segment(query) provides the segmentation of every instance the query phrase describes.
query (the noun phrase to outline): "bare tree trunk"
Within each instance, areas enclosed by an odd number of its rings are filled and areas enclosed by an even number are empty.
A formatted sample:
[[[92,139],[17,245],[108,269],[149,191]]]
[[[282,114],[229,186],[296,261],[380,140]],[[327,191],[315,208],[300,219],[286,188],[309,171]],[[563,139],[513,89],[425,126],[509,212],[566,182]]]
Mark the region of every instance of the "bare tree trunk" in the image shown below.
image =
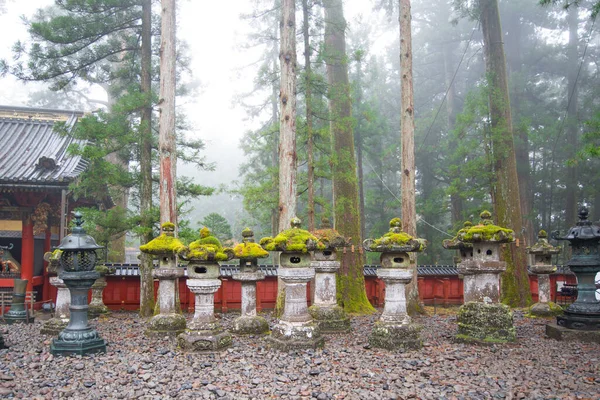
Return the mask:
[[[296,56],[295,33],[295,0],[283,0],[282,4],[280,48],[280,64],[281,74],[279,99],[280,113],[279,158],[279,230],[290,228],[290,222],[296,213],[296,164],[297,160],[296,147]]]
[[[400,37],[400,60],[401,94],[401,167],[402,172],[401,187],[402,210],[403,230],[410,235],[416,237],[415,170],[414,145],[414,102],[412,68],[411,7],[410,0],[399,0],[400,11],[399,15]],[[411,264],[413,279],[406,287],[407,309],[410,315],[423,310],[419,297],[417,281],[416,254],[411,253]]]
[[[153,239],[151,213],[152,201],[152,107],[151,72],[151,12],[152,0],[144,0],[142,4],[142,35],[141,58],[141,91],[144,95],[145,104],[141,111],[140,136],[140,171],[141,175],[140,192],[140,204],[141,224],[145,231],[141,239],[143,245]],[[152,317],[154,310],[154,288],[152,272],[153,266],[152,257],[145,253],[141,253],[140,266],[140,317]]]
[[[365,240],[365,210],[364,187],[363,180],[364,176],[363,169],[363,163],[362,146],[363,144],[361,132],[361,122],[362,118],[360,112],[356,119],[356,127],[354,137],[354,142],[356,151],[357,165],[357,171],[359,194],[360,227],[361,240]],[[357,67],[357,94],[356,98],[357,104],[359,111],[362,103],[362,54],[360,54],[356,57]]]
[[[169,222],[177,224],[176,186],[176,144],[175,121],[175,96],[176,74],[175,68],[176,60],[176,26],[175,22],[176,16],[176,0],[161,0],[162,12],[161,29],[160,64],[160,90],[158,106],[160,111],[159,128],[160,181],[160,223]]]
[[[304,57],[305,65],[305,92],[307,136],[307,188],[308,202],[307,206],[308,222],[308,231],[315,231],[315,211],[314,188],[315,183],[314,174],[315,167],[314,164],[314,143],[313,132],[312,109],[312,79],[311,52],[309,32],[309,15],[308,0],[302,0],[303,18]]]
[[[484,41],[484,48],[486,59],[486,70],[488,75],[490,91],[489,100],[491,127],[492,154],[496,179],[495,186],[493,190],[496,217],[499,225],[513,229],[517,234],[521,234],[522,222],[519,188],[514,182],[518,182],[512,125],[512,121],[508,91],[507,75],[502,33],[497,0],[480,0],[480,19]],[[517,247],[514,243],[505,247],[503,254],[504,259],[507,263],[507,270],[502,276],[502,299],[504,303],[514,307],[519,306],[525,306],[532,302],[527,271],[527,261],[524,247]]]
[[[352,127],[352,118],[347,59],[345,44],[345,22],[341,0],[324,0],[323,4],[325,13],[325,48],[324,55],[327,67],[327,75],[329,86],[329,104],[331,120],[330,127],[332,138],[332,152],[331,163],[333,179],[333,187],[335,228],[345,237],[349,237],[353,245],[353,249],[342,253],[341,267],[338,277],[338,297],[345,311],[353,313],[370,313],[374,311],[366,296],[363,272],[364,261],[362,252],[351,250],[362,247],[360,240],[360,218],[358,204],[358,189]]]
[[[453,59],[453,51],[454,47],[448,44],[443,48],[445,79],[446,84],[448,87],[448,92],[446,98],[446,105],[448,132],[450,132],[454,129],[456,121],[456,92],[455,87],[452,81],[453,79],[455,65]],[[451,203],[451,223],[455,226],[463,222],[463,201],[459,193],[454,192],[450,195]],[[449,149],[451,153],[457,148],[457,144],[455,140],[449,140]]]
[[[578,49],[578,16],[579,8],[574,4],[569,9],[567,18],[569,29],[569,40],[567,52],[568,65],[567,76],[568,85],[566,94],[568,103],[566,127],[568,145],[567,158],[574,159],[579,139],[578,136],[578,89],[576,84],[579,60]],[[565,210],[565,227],[569,227],[574,226],[577,220],[578,173],[576,165],[567,165],[567,176],[565,184],[566,199]]]

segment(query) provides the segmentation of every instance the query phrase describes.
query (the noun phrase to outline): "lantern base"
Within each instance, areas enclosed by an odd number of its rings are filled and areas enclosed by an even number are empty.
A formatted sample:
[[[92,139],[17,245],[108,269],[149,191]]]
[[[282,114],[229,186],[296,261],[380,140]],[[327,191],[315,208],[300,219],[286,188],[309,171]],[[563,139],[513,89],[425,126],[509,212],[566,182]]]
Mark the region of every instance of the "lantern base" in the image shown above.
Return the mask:
[[[536,303],[530,307],[529,312],[526,316],[531,317],[553,317],[563,314],[563,309],[559,306],[551,301],[547,303]]]
[[[513,323],[513,315],[509,307],[503,304],[495,303],[489,304],[477,302],[469,302],[460,307],[457,318],[458,326],[458,335],[454,338],[460,342],[484,344],[506,343],[515,341],[516,337],[516,330]]]
[[[311,321],[303,323],[299,323],[280,321],[273,329],[268,339],[269,345],[273,348],[284,351],[302,349],[319,348],[324,346],[324,339],[321,335],[319,327]]]
[[[167,336],[174,337],[183,332],[186,328],[186,319],[182,314],[174,313],[169,313],[167,314],[159,314],[154,316],[149,322],[148,328],[145,332],[146,337],[163,337]]]
[[[263,334],[269,332],[269,327],[268,323],[264,317],[258,316],[242,316],[235,319],[233,325],[233,332],[237,334]]]
[[[230,333],[222,330],[218,331],[205,330],[205,331],[188,330],[180,334],[177,338],[178,346],[185,351],[198,352],[216,352],[224,349],[228,347],[232,344],[232,337]]]
[[[422,341],[419,334],[422,329],[421,325],[413,324],[396,324],[376,321],[371,334],[369,337],[369,344],[373,347],[381,348],[389,350],[397,350],[404,351],[417,350],[422,347]]]
[[[34,323],[34,317],[29,315],[28,310],[10,310],[4,315],[4,319],[7,324],[22,323]]]
[[[97,337],[89,340],[79,340],[75,341],[71,340],[63,340],[59,335],[59,338],[52,341],[50,348],[51,355],[82,355],[93,353],[106,353],[106,343],[104,339]]]
[[[67,327],[69,320],[67,319],[56,318],[52,318],[46,321],[40,331],[41,334],[52,336],[56,336]]]
[[[546,327],[546,336],[561,341],[573,341],[591,343],[596,343],[600,344],[600,331],[582,330],[569,329],[555,324],[547,324]]]
[[[109,309],[106,305],[102,304],[98,305],[92,304],[90,304],[88,308],[88,317],[91,318],[96,318],[100,316],[101,315],[110,314],[110,310]]]
[[[592,331],[600,331],[600,313],[578,313],[569,311],[569,308],[567,308],[562,316],[557,316],[557,325],[565,328],[573,330]]]
[[[321,333],[345,333],[351,330],[350,320],[343,308],[337,305],[329,307],[314,305],[309,308],[309,312],[315,323],[319,326]]]

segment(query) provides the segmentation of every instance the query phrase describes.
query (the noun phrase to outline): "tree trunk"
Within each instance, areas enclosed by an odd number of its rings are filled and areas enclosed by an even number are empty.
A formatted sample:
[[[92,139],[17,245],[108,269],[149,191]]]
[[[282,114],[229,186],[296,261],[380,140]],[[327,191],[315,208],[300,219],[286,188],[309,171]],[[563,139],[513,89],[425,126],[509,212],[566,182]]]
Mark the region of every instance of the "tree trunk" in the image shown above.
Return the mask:
[[[360,233],[361,235],[361,241],[365,239],[365,209],[364,188],[363,179],[364,175],[363,170],[363,161],[362,146],[363,142],[361,132],[361,123],[362,117],[360,111],[359,114],[356,118],[356,128],[354,134],[354,142],[356,151],[357,165],[357,171],[359,194]],[[356,99],[357,105],[356,103],[357,110],[361,109],[362,99],[362,55],[359,55],[356,59],[357,64],[356,93],[357,91]]]
[[[506,64],[500,20],[497,0],[480,0],[480,20],[483,34],[487,73],[489,82],[489,102],[491,125],[491,138],[493,150],[492,156],[496,178],[495,186],[492,191],[494,195],[495,213],[499,225],[513,229],[519,236],[522,226],[522,217],[520,203],[519,187],[513,183],[518,181],[507,79]],[[510,244],[504,247],[503,254],[504,259],[507,263],[507,270],[502,276],[502,301],[512,307],[529,305],[531,301],[525,249],[523,246],[518,247],[514,244]]]
[[[576,5],[572,5],[569,9],[567,18],[569,29],[569,39],[567,53],[567,79],[568,85],[566,94],[568,103],[566,125],[567,147],[567,159],[575,159],[578,142],[578,90],[576,82],[579,65],[578,44],[578,13],[579,9]],[[565,185],[566,198],[565,211],[565,228],[571,227],[575,225],[577,221],[578,170],[576,165],[567,165],[567,175]]]
[[[308,0],[302,0],[303,18],[304,57],[305,65],[305,99],[306,115],[307,137],[307,193],[308,197],[307,201],[308,231],[315,231],[315,211],[314,188],[315,183],[314,174],[315,167],[314,164],[314,143],[313,132],[312,109],[312,78],[311,55],[309,28],[309,13]]]
[[[281,75],[279,99],[280,114],[279,157],[279,230],[289,229],[291,220],[296,214],[296,177],[297,171],[296,164],[297,160],[296,147],[296,56],[295,33],[295,0],[283,0],[280,27],[280,51],[279,55]]]
[[[414,99],[413,92],[412,59],[411,14],[411,7],[410,0],[399,0],[400,52],[401,100],[400,116],[401,120],[401,168],[402,172],[401,189],[403,230],[413,237],[417,237],[416,226],[415,181],[414,134]],[[410,314],[424,311],[419,298],[417,279],[417,266],[416,253],[412,253],[410,258],[413,278],[406,287],[407,309]]]
[[[171,222],[177,225],[176,183],[176,144],[175,121],[176,49],[176,0],[161,0],[162,13],[161,24],[160,69],[160,90],[158,106],[160,111],[159,128],[160,181],[160,223]]]
[[[350,250],[341,252],[342,263],[338,277],[338,299],[345,310],[352,313],[370,313],[374,311],[366,296],[363,272],[363,253],[355,250],[361,248],[360,237],[360,219],[358,205],[358,187],[356,173],[356,164],[353,139],[350,91],[345,43],[345,33],[346,23],[343,15],[342,0],[323,0],[325,20],[325,48],[324,55],[327,67],[329,90],[330,127],[332,139],[332,149],[331,164],[333,180],[334,214],[335,228],[344,236],[350,238],[353,246]]]
[[[144,0],[142,4],[142,34],[141,57],[141,91],[144,95],[145,104],[141,111],[140,136],[140,172],[141,176],[140,189],[140,204],[141,224],[144,229],[144,233],[141,238],[142,244],[147,243],[153,239],[151,214],[152,200],[152,123],[151,58],[151,0]],[[154,306],[154,286],[152,273],[153,267],[152,257],[145,253],[141,253],[140,260],[140,316],[148,318],[153,316]]]
[[[456,91],[453,82],[454,70],[456,67],[453,60],[453,51],[454,47],[449,44],[455,44],[452,41],[443,48],[444,65],[445,81],[448,88],[448,92],[446,98],[446,107],[448,132],[453,131],[455,127],[457,111],[456,102]],[[455,191],[450,195],[451,211],[451,221],[454,227],[462,225],[463,220],[463,201],[459,193]],[[450,138],[449,143],[449,149],[450,153],[453,153],[457,147],[456,141]]]

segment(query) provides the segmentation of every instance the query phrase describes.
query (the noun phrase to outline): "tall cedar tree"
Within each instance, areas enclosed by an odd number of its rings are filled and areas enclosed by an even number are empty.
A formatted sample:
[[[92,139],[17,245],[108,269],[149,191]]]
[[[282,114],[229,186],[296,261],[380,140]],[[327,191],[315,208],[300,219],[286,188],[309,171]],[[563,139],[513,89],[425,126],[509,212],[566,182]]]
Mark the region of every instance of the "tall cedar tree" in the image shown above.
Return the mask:
[[[483,34],[486,68],[489,84],[489,102],[491,125],[492,156],[496,179],[492,194],[494,202],[496,218],[499,225],[509,227],[520,236],[522,231],[522,220],[511,115],[503,40],[498,4],[498,0],[479,0],[480,21]],[[507,263],[507,269],[502,278],[502,301],[512,307],[525,306],[532,302],[527,271],[527,260],[524,247],[511,244],[504,247],[502,256]]]
[[[403,230],[413,237],[417,236],[416,228],[415,169],[414,129],[414,100],[412,66],[412,46],[411,23],[411,13],[410,0],[399,0],[400,54],[401,100],[401,168],[402,172],[401,187]],[[412,281],[407,285],[407,308],[410,313],[421,311],[417,282],[417,275],[416,256],[411,256]]]
[[[280,25],[280,50],[279,57],[281,73],[279,99],[280,115],[279,134],[279,231],[290,228],[290,221],[296,214],[296,199],[297,193],[296,177],[297,173],[296,134],[296,65],[295,4],[295,0],[283,0]]]
[[[345,34],[346,25],[341,0],[324,0],[323,4],[325,12],[325,43],[324,56],[327,67],[327,74],[329,86],[330,126],[332,137],[332,150],[331,165],[333,176],[333,189],[335,228],[344,236],[350,238],[354,251],[345,251],[341,253],[342,260],[340,272],[338,276],[338,300],[347,312],[358,313],[369,313],[375,311],[367,298],[364,284],[362,248],[360,233],[360,220],[358,202],[358,188],[353,137],[353,121],[351,113],[350,88],[348,77],[348,61],[346,53]]]

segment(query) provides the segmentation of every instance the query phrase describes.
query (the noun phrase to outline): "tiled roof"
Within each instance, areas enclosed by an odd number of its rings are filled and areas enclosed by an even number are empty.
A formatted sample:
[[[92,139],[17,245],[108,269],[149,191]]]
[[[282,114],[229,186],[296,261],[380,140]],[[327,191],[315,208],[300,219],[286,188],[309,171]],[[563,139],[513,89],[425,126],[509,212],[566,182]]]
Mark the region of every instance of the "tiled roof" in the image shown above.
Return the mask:
[[[418,265],[418,276],[457,276],[458,272],[455,266],[451,265]],[[139,276],[138,264],[116,264],[105,264],[106,266],[115,268],[115,275],[120,276]],[[224,264],[220,266],[220,277],[230,277],[235,273],[239,271],[239,266],[231,264]],[[259,265],[259,271],[264,273],[267,276],[277,276],[277,265]],[[376,270],[381,266],[375,265],[363,265],[363,276],[377,276]],[[571,271],[566,267],[558,266],[556,274],[571,274]]]
[[[84,114],[80,112],[0,106],[0,185],[14,184],[21,185],[67,185],[83,172],[88,163],[80,157],[67,155],[67,148],[74,143],[82,144],[83,142],[53,131],[54,124],[59,121],[63,121],[69,130],[73,128],[78,118]]]

